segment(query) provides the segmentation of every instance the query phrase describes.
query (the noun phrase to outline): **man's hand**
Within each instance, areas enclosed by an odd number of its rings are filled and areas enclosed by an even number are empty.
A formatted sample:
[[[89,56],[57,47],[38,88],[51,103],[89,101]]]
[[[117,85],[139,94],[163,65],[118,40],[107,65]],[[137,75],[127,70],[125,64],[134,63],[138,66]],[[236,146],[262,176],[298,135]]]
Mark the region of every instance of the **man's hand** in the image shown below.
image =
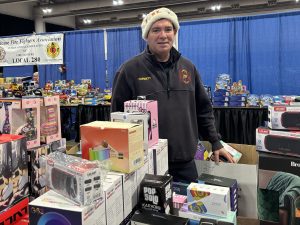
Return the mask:
[[[213,152],[215,160],[215,163],[217,164],[219,163],[219,159],[221,155],[222,156],[227,159],[229,163],[235,163],[234,159],[233,158],[230,153],[228,153],[224,148],[220,148],[222,149],[216,150]]]

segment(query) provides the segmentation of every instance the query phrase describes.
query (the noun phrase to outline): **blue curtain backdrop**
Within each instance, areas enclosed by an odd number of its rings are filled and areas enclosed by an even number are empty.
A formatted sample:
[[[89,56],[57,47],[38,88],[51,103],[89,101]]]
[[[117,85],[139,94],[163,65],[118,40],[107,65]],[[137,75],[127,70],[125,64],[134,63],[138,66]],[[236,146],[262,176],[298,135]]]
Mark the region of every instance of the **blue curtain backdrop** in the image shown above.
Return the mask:
[[[3,77],[17,77],[32,76],[33,74],[34,69],[33,66],[6,66],[8,67],[3,67]]]
[[[181,53],[192,61],[198,69],[204,83],[214,88],[217,75],[221,73],[229,73],[234,81],[242,80],[247,86],[251,93],[260,94],[271,94],[275,95],[284,94],[299,94],[300,78],[300,66],[299,62],[300,54],[300,45],[298,44],[300,39],[300,12],[294,12],[292,13],[287,13],[259,16],[190,22],[182,23],[179,33],[179,48]]]
[[[65,35],[65,54],[66,74],[66,78],[75,80],[75,83],[80,83],[82,79],[92,79],[92,85],[98,87],[102,89],[106,87],[105,67],[104,44],[104,34],[102,30],[90,30],[86,31],[66,32]]]
[[[143,51],[145,49],[146,43],[142,38],[141,31],[140,27],[131,28],[111,29],[107,30],[107,68],[109,80],[109,87],[112,87],[114,77],[116,72],[120,66],[127,60]]]
[[[39,81],[40,87],[44,87],[45,83],[49,81],[52,81],[53,83],[57,80],[61,80],[62,78],[61,74],[59,71],[59,66],[61,65],[56,65],[56,64],[54,65],[39,65],[38,67],[39,77]]]

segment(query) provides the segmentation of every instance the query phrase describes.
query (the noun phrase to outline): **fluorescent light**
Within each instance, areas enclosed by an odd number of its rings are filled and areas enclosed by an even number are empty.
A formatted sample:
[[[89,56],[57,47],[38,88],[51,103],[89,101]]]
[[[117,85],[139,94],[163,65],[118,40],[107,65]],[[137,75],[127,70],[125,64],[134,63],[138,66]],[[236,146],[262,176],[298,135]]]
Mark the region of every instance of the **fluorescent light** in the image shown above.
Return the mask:
[[[213,5],[212,7],[211,5],[211,10],[216,11],[220,11],[221,7],[221,5]]]
[[[117,0],[113,0],[113,5],[118,5],[118,1]]]
[[[118,5],[123,5],[124,3],[124,1],[122,0],[118,0]]]
[[[92,20],[90,19],[83,19],[83,23],[86,24],[91,24],[92,22]]]
[[[52,8],[42,8],[43,13],[46,14],[50,14],[52,12]]]

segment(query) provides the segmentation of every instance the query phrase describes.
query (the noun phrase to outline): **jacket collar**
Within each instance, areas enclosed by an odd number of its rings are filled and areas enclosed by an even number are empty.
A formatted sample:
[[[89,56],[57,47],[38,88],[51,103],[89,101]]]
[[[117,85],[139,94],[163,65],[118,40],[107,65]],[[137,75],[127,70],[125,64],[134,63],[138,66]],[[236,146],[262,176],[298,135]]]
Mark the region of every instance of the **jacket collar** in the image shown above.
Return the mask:
[[[179,53],[173,46],[170,51],[170,62],[173,63],[177,62],[179,59],[181,55],[181,53]],[[157,62],[158,64],[158,62],[154,54],[151,53],[149,49],[149,48],[148,44],[147,46],[143,53],[144,53],[144,56],[149,60],[153,62]]]

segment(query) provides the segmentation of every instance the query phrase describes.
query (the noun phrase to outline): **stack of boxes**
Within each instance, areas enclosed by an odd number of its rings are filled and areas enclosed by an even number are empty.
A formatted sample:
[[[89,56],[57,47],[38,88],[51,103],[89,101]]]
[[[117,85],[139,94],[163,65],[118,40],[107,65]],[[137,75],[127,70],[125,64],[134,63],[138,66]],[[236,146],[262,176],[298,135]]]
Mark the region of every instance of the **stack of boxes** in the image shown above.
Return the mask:
[[[300,106],[295,106],[277,105],[268,107],[268,128],[261,127],[256,130],[256,147],[259,152],[259,163],[258,202],[259,218],[262,224],[289,224],[293,225],[300,224],[299,206],[300,198],[300,148],[300,137],[299,133],[300,127]]]

